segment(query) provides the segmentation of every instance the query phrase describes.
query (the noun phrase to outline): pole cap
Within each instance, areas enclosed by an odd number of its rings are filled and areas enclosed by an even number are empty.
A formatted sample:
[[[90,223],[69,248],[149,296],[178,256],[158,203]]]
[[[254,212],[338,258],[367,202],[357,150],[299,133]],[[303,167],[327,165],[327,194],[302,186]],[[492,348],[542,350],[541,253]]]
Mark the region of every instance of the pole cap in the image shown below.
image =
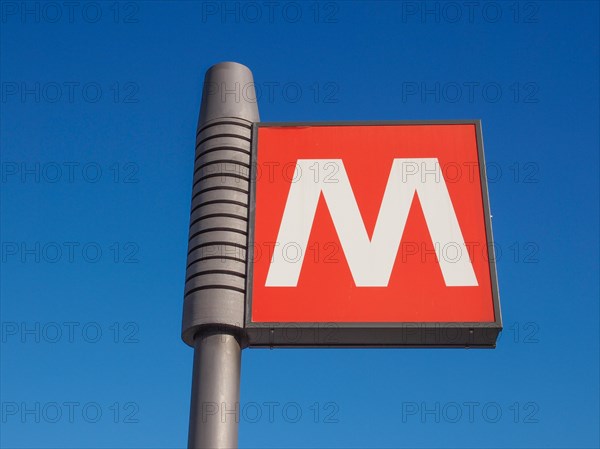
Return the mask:
[[[259,117],[256,92],[252,73],[248,67],[235,62],[222,62],[211,66],[205,75],[202,99],[198,125],[204,125],[213,120],[231,117],[242,119],[252,122],[259,122]]]

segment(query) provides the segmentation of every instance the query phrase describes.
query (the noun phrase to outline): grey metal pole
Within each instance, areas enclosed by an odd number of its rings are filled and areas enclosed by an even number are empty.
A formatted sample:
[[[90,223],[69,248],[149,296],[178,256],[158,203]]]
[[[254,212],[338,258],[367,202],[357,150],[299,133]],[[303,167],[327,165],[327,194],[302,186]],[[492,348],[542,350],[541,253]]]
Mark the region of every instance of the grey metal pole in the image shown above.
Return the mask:
[[[243,339],[249,185],[250,181],[251,125],[259,120],[258,109],[252,73],[243,65],[231,62],[215,64],[206,72],[197,133],[183,315],[182,340],[194,348],[194,359],[188,445],[189,449],[208,448],[236,448],[237,444],[240,405],[239,400],[242,339]]]
[[[217,332],[211,333],[205,332],[198,335],[195,340],[195,346],[189,433],[188,448],[236,448],[238,442],[241,348],[239,340],[233,335]]]

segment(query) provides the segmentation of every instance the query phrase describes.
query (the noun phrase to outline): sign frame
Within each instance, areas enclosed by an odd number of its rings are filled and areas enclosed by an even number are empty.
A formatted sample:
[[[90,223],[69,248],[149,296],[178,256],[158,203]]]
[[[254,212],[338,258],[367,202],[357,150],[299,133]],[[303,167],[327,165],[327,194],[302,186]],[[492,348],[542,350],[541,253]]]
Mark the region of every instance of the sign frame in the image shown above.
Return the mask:
[[[254,265],[250,250],[246,252],[246,289],[244,311],[245,347],[290,347],[313,348],[320,347],[339,348],[343,347],[358,348],[388,347],[397,348],[405,347],[412,348],[495,348],[497,339],[502,329],[502,322],[487,181],[481,120],[474,120],[430,120],[307,122],[257,122],[252,125],[252,133],[247,240],[250,248],[254,244],[255,226],[256,177],[258,142],[258,129],[264,127],[364,126],[475,125],[486,239],[489,253],[489,267],[494,315],[494,322],[348,322],[336,323],[314,322],[252,322],[253,277]]]

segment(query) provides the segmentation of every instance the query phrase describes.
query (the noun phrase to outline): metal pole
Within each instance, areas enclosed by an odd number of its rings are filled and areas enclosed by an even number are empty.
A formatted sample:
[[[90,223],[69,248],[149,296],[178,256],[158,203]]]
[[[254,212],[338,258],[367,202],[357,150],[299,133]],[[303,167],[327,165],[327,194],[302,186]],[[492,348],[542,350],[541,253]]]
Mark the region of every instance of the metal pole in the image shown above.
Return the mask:
[[[195,346],[188,448],[236,448],[238,443],[239,402],[240,388],[241,348],[239,340],[235,336],[217,332],[200,334],[195,340]]]
[[[238,439],[241,354],[244,324],[245,289],[250,155],[250,147],[252,123],[260,121],[252,73],[243,65],[231,62],[215,64],[206,72],[197,133],[183,315],[182,340],[194,349],[194,359],[188,445],[189,449],[210,448],[236,448]]]

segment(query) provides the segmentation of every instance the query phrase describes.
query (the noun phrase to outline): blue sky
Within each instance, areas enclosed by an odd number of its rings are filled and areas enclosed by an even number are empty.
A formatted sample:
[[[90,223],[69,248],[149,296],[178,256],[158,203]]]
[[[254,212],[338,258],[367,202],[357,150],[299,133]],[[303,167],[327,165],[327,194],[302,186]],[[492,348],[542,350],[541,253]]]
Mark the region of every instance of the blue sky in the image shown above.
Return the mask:
[[[97,2],[1,2],[0,39],[2,183],[1,364],[2,448],[185,448],[193,351],[179,340],[195,135],[204,72],[214,63],[231,60],[250,66],[260,90],[259,107],[262,121],[482,119],[495,239],[499,248],[498,273],[505,329],[495,350],[247,350],[243,351],[240,447],[599,447],[598,112],[599,8],[596,2],[435,2],[236,2]]]

